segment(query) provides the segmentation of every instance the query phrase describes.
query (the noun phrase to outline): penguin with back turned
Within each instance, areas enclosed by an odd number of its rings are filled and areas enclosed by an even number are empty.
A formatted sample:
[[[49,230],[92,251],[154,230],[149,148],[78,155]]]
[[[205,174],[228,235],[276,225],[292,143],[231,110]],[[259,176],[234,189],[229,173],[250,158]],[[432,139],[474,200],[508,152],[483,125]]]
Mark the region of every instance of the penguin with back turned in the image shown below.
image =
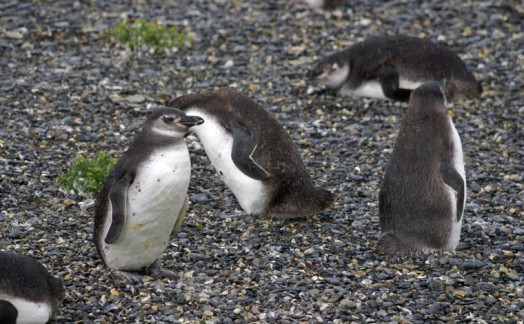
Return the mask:
[[[288,218],[297,218],[321,212],[334,203],[334,197],[331,192],[313,185],[309,174],[305,167],[298,151],[291,138],[280,124],[264,109],[232,88],[226,88],[221,90],[199,94],[189,94],[173,99],[168,105],[192,114],[197,114],[206,120],[205,124],[195,127],[191,131],[197,135],[203,145],[207,155],[222,179],[234,194],[245,212],[252,215],[273,216]]]
[[[137,277],[127,272],[144,270],[156,278],[163,277],[176,278],[175,273],[161,269],[159,261],[168,244],[171,233],[178,229],[184,219],[188,203],[187,193],[191,169],[189,153],[183,137],[190,128],[203,123],[203,119],[197,116],[188,116],[181,110],[166,108],[154,111],[146,121],[141,131],[123,154],[108,177],[96,204],[94,228],[94,239],[98,252],[107,267],[131,281],[137,281]]]
[[[58,307],[64,296],[64,288],[61,280],[51,275],[44,266],[34,259],[32,257],[12,252],[0,251],[0,323],[15,323],[20,324],[25,323],[30,324],[47,323],[58,312]]]
[[[380,188],[379,197],[379,217],[382,231],[377,245],[377,252],[387,254],[401,254],[415,252],[429,252],[439,250],[455,251],[459,241],[466,197],[466,184],[461,141],[445,106],[446,102],[441,83],[429,81],[413,91],[410,97],[409,106],[403,118],[397,140]]]
[[[308,72],[308,78],[318,80],[325,85],[328,90],[345,96],[368,97],[403,101],[407,101],[411,92],[425,82],[446,80],[445,94],[448,101],[464,97],[473,97],[480,96],[483,88],[459,57],[447,47],[420,38],[405,36],[380,36],[371,37],[344,50],[321,59],[313,69]]]

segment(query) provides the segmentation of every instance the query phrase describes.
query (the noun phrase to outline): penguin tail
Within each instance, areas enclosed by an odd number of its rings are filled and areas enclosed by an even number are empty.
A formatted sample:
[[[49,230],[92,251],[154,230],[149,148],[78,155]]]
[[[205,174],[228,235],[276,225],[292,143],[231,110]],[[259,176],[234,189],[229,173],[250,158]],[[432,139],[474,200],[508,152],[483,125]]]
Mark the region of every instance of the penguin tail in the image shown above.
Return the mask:
[[[333,205],[335,198],[334,194],[327,190],[317,187],[313,187],[305,193],[303,191],[298,195],[291,195],[270,207],[268,213],[269,215],[289,219],[303,218],[309,215],[320,213],[332,205]]]
[[[480,96],[481,95],[483,91],[483,87],[480,80],[479,82],[478,80],[476,90],[476,96]]]
[[[410,249],[400,240],[398,238],[394,233],[388,232],[383,232],[380,236],[375,249],[377,253],[393,255],[414,252]]]
[[[335,199],[335,195],[331,192],[322,188],[318,187],[314,187],[314,193],[312,201],[312,204],[317,208],[312,208],[319,210],[316,212],[320,212],[326,209],[334,204]]]

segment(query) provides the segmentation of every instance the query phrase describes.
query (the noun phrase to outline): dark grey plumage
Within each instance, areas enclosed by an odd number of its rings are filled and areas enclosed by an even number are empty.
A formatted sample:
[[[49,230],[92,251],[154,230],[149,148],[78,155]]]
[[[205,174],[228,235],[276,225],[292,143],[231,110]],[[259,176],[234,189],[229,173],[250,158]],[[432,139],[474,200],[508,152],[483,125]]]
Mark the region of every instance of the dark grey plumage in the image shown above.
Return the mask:
[[[254,102],[233,89],[226,88],[218,91],[199,94],[188,94],[172,100],[168,105],[185,111],[205,116],[206,124],[191,129],[200,139],[207,153],[218,172],[226,178],[229,176],[229,182],[225,180],[247,213],[291,217],[300,217],[320,212],[333,204],[334,197],[331,192],[313,185],[309,174],[292,139],[274,117]],[[252,179],[249,183],[258,188],[257,181],[261,181],[263,187],[260,199],[261,206],[251,208],[244,197],[249,195],[250,188],[234,189],[237,181],[234,177],[237,171],[228,169],[234,165],[242,173]],[[223,142],[215,146],[227,145],[228,138],[232,140],[232,150],[224,153],[231,155],[232,162],[222,162],[224,157],[219,153],[213,161],[215,147],[208,142],[203,132],[216,132],[225,136]]]
[[[328,90],[344,95],[367,96],[375,96],[362,86],[375,82],[379,83],[386,98],[396,100],[407,101],[412,90],[424,82],[445,80],[445,94],[448,102],[460,97],[472,97],[479,96],[482,91],[482,87],[460,58],[446,46],[434,43],[430,41],[414,37],[404,36],[382,36],[378,37],[371,37],[344,50],[321,59],[315,67],[308,72],[308,77],[319,80],[325,83]]]
[[[57,313],[58,307],[64,296],[64,288],[61,280],[51,275],[44,266],[34,259],[32,257],[12,252],[0,251],[0,300],[5,300],[11,303],[15,299],[24,300],[33,303],[41,303],[49,305],[50,308],[49,319]],[[7,303],[3,303],[2,307],[9,317],[13,316],[12,309]],[[28,314],[17,314],[21,316]]]
[[[377,246],[378,252],[391,254],[439,250],[454,250],[458,244],[465,201],[465,178],[461,142],[445,107],[445,99],[439,83],[430,81],[416,89],[411,95],[409,106],[402,121],[397,141],[380,188],[379,199],[379,214],[382,233]]]

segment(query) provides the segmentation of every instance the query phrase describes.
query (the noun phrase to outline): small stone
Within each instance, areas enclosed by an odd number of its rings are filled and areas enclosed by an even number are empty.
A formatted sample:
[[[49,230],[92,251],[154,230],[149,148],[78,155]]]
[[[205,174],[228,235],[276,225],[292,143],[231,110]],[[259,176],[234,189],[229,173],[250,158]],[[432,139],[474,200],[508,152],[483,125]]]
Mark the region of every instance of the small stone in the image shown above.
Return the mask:
[[[131,103],[138,103],[136,104],[144,103],[145,101],[145,97],[142,95],[133,95],[126,97],[126,100]]]
[[[5,31],[5,35],[7,38],[14,39],[21,39],[23,38],[23,34],[18,31]]]

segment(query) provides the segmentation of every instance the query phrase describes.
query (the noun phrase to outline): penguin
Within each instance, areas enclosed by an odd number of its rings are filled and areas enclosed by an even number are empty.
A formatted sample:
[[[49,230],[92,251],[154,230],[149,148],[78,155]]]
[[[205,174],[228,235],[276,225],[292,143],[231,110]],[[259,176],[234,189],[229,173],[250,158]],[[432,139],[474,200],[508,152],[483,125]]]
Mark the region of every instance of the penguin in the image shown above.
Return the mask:
[[[174,99],[167,104],[191,114],[197,114],[205,119],[206,123],[191,129],[197,136],[201,142],[209,159],[226,185],[230,188],[244,211],[250,215],[271,216],[285,218],[300,218],[313,214],[319,213],[333,204],[334,196],[330,191],[314,186],[297,149],[289,135],[273,116],[253,101],[230,87],[215,91],[198,94],[187,94]]]
[[[20,324],[24,323],[31,324],[46,323],[54,317],[58,310],[58,306],[64,297],[64,289],[62,281],[49,273],[44,266],[34,259],[32,257],[12,252],[0,251],[0,323],[15,323]]]
[[[338,7],[349,7],[349,0],[302,0],[302,2],[306,5],[311,8],[330,9],[332,9]],[[295,4],[296,0],[292,0],[291,3],[292,5]]]
[[[379,191],[379,213],[381,232],[377,246],[377,252],[387,254],[404,254],[414,252],[421,252],[425,253],[439,250],[454,251],[459,243],[466,196],[466,182],[461,141],[458,133],[447,111],[443,86],[437,82],[426,82],[412,92],[407,109],[403,118],[396,143]]]
[[[382,99],[402,101],[408,101],[411,91],[428,81],[439,81],[446,80],[445,96],[449,102],[462,97],[479,97],[483,88],[459,57],[447,47],[419,38],[407,36],[380,36],[369,38],[346,49],[321,59],[316,66],[307,73],[308,78],[318,80],[323,83],[328,90],[344,96],[367,97]]]
[[[148,117],[142,129],[118,161],[106,180],[96,203],[94,225],[94,240],[99,254],[105,265],[115,273],[133,282],[140,281],[132,272],[145,272],[155,278],[177,278],[173,272],[162,269],[159,261],[169,242],[170,234],[178,229],[184,219],[188,204],[187,192],[191,169],[189,153],[184,140],[185,135],[191,127],[202,124],[204,120],[197,116],[188,116],[178,109],[163,108],[155,111]]]

